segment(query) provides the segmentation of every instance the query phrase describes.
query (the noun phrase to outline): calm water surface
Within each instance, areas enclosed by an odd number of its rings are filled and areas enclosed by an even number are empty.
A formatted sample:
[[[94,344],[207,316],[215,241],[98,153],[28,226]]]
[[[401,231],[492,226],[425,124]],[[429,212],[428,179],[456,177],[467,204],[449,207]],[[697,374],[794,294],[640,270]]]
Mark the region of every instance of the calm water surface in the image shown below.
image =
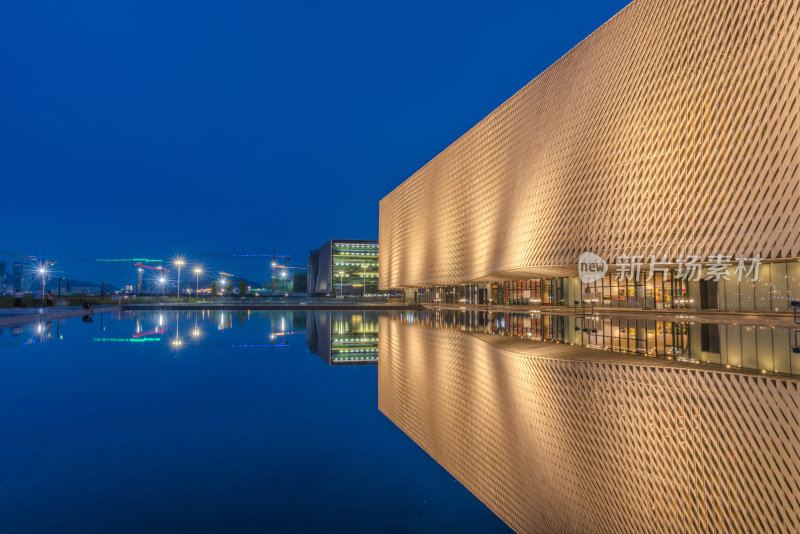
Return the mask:
[[[593,532],[800,531],[800,391],[800,336],[796,329],[767,324],[715,324],[634,317],[589,317],[431,310],[423,312],[169,312],[117,313],[0,330],[0,532],[503,532],[510,526],[521,532]]]
[[[376,315],[307,317],[305,313],[148,313],[95,315],[90,323],[77,319],[0,330],[0,532],[195,532],[340,531],[488,532],[508,530],[504,523],[377,410],[377,368],[371,355],[377,344],[369,340],[377,326]],[[332,329],[347,349],[331,347],[331,329],[320,333],[319,322]],[[319,355],[308,352],[307,328],[313,348]]]

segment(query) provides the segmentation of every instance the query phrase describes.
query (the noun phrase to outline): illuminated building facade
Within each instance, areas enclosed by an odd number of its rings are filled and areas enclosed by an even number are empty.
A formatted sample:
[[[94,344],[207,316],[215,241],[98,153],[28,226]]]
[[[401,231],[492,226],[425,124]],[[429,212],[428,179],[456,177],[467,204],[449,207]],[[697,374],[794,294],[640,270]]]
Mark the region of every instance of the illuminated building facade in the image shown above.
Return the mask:
[[[311,252],[308,259],[308,280],[307,291],[309,295],[335,295],[339,297],[376,295],[378,291],[378,262],[379,248],[378,241],[372,240],[334,240],[328,242],[320,248]]]
[[[659,309],[683,307],[747,311],[786,311],[790,299],[800,298],[800,139],[799,61],[800,3],[792,1],[745,2],[733,0],[691,2],[635,0],[380,201],[380,288],[408,288],[407,295],[424,302],[528,304],[555,305],[589,300],[599,305]],[[657,258],[665,270],[636,280],[614,277],[623,257]],[[584,252],[596,253],[610,265],[607,276],[586,285],[578,277],[579,259]],[[758,275],[739,280],[735,273],[737,259],[762,258]],[[699,256],[701,267],[695,278],[679,279],[681,258]],[[712,277],[712,256],[730,257],[721,277]]]

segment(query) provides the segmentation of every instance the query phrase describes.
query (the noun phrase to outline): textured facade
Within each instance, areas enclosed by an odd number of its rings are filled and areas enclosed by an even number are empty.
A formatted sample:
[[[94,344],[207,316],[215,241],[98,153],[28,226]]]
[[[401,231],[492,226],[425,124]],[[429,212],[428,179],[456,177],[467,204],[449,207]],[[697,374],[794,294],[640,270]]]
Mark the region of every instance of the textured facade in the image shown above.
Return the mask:
[[[577,46],[398,187],[380,202],[381,289],[572,275],[582,251],[591,251],[611,261],[623,254],[677,258],[680,254],[761,256],[773,260],[800,256],[800,97],[800,3],[795,0],[636,0]]]
[[[517,532],[800,532],[800,397],[796,381],[716,371],[565,345],[530,342],[498,336],[474,335],[380,318],[378,405],[384,414]]]

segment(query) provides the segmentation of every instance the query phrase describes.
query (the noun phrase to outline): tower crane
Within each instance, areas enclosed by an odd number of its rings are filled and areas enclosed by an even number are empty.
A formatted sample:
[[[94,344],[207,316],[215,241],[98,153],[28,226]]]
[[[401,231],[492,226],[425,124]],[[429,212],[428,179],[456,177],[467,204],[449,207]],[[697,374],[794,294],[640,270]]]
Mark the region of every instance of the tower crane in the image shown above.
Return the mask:
[[[153,270],[161,274],[166,274],[168,270],[164,267],[158,266],[150,266],[140,262],[136,262],[134,266],[138,268],[138,274],[137,293],[141,292],[142,286],[142,281],[143,269]]]

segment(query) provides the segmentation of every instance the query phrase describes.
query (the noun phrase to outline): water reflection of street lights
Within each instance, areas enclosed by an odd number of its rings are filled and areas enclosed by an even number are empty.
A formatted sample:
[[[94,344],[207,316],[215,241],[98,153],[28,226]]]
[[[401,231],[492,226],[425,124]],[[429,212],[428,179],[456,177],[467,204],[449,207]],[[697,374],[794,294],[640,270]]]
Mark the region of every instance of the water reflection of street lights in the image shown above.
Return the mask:
[[[175,336],[171,342],[172,347],[177,351],[181,349],[183,345],[183,341],[180,337],[179,330],[180,315],[179,312],[176,316],[176,332]]]

